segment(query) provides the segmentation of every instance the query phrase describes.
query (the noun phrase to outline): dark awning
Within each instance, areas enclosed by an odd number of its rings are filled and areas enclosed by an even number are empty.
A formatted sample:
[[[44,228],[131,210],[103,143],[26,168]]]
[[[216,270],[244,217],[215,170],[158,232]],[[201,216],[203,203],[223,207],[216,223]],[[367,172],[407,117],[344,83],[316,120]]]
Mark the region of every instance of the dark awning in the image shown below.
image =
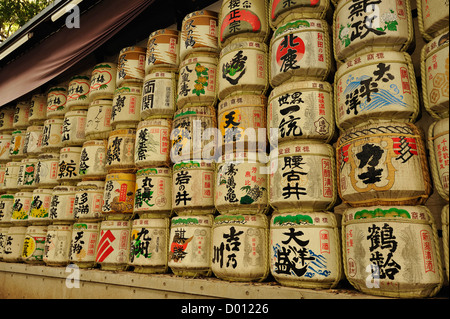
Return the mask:
[[[0,71],[0,107],[39,87],[62,73],[93,52],[129,23],[156,0],[107,0],[99,3],[82,15],[80,19],[80,28],[68,28],[64,27],[45,39],[36,46],[5,66]]]

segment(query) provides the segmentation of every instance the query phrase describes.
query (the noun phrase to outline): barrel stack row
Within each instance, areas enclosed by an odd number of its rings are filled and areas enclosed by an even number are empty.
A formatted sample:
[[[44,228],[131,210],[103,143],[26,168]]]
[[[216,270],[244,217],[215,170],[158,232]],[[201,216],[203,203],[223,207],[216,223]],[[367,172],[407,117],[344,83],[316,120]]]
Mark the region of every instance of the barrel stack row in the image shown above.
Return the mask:
[[[449,69],[449,2],[432,2],[425,0],[417,0],[419,32],[427,43],[421,48],[420,68],[422,83],[422,95],[424,108],[434,120],[427,132],[427,140],[429,155],[429,161],[432,179],[434,183],[434,188],[441,197],[448,203],[449,199],[449,84],[450,80]],[[441,215],[444,251],[444,258],[447,281],[449,277],[449,204],[443,208]]]
[[[150,33],[147,48],[135,46],[122,49],[116,63],[103,62],[94,67],[90,76],[74,75],[67,88],[53,87],[44,95],[33,96],[26,121],[27,102],[0,111],[1,151],[1,170],[5,171],[0,204],[1,232],[4,236],[3,260],[65,265],[71,261],[81,267],[99,266],[107,271],[134,267],[134,271],[150,273],[171,271],[180,276],[214,275],[228,281],[262,281],[270,274],[283,285],[310,288],[334,288],[345,274],[355,288],[366,293],[399,297],[433,296],[441,288],[443,279],[435,226],[430,213],[424,205],[432,189],[424,138],[415,123],[420,108],[413,68],[407,51],[413,39],[412,18],[408,1],[380,0],[373,3],[343,0],[335,4],[334,16],[329,0],[322,0],[307,6],[292,1],[224,0],[219,13],[207,10],[193,12],[184,18],[181,31],[164,29]],[[431,169],[436,189],[448,202],[448,32],[422,50],[422,84],[425,93],[429,81],[438,83],[428,93],[435,101],[438,87],[440,100],[427,106],[424,93],[424,106],[437,121],[430,127],[428,141]],[[332,211],[339,197],[349,208],[344,212],[341,231]],[[420,279],[409,280],[411,272],[420,273]],[[448,226],[448,206],[442,223]]]
[[[369,294],[397,297],[422,297],[437,294],[443,283],[443,272],[435,223],[429,209],[424,205],[432,191],[432,181],[428,163],[426,143],[424,133],[415,125],[420,109],[419,94],[411,58],[407,51],[411,48],[414,38],[410,1],[381,0],[374,4],[344,0],[337,3],[333,20],[334,53],[337,64],[334,84],[336,124],[341,133],[336,144],[338,192],[342,201],[350,207],[343,213],[342,228],[343,262],[346,277],[355,288]],[[446,127],[436,134],[444,139],[448,138],[448,118]],[[422,74],[422,85],[427,85],[431,78]],[[411,273],[420,274],[420,280],[409,280]],[[445,64],[436,65],[436,69],[445,72]],[[448,169],[448,162],[441,161],[443,170]],[[448,96],[443,107],[448,114]],[[448,49],[443,55],[448,60]],[[441,149],[441,159],[446,156]],[[430,154],[436,150],[429,148]]]

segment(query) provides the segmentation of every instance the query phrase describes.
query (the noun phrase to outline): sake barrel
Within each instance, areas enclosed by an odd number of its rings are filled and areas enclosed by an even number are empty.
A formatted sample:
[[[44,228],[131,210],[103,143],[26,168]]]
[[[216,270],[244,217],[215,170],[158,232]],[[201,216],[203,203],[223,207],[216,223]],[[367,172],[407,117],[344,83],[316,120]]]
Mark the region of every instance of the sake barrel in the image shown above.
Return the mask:
[[[64,121],[61,117],[57,119],[50,119],[46,120],[44,124],[44,128],[42,140],[42,151],[45,152],[59,151],[63,146],[62,141],[62,133]]]
[[[30,101],[21,101],[17,103],[15,110],[13,124],[13,128],[17,130],[20,129],[26,129],[29,124],[28,120],[31,106]]]
[[[221,101],[230,95],[251,93],[256,94],[265,94],[268,87],[268,49],[266,43],[251,41],[241,41],[243,42],[233,43],[228,45],[221,50],[218,68],[218,96]]]
[[[9,226],[1,226],[0,224],[0,261],[3,260],[5,246],[6,246],[7,233],[9,229]]]
[[[18,190],[17,180],[21,162],[9,162],[4,166],[6,166],[4,180],[2,190],[7,191],[11,191],[13,192]]]
[[[102,219],[102,209],[105,181],[84,181],[77,184],[77,190],[75,194],[74,204],[73,211],[74,218],[78,220],[89,221],[96,221]]]
[[[96,262],[100,265],[102,270],[125,270],[128,266],[130,250],[130,233],[131,229],[130,225],[131,221],[117,220],[107,220],[101,222],[100,230],[100,234],[97,246],[96,257]]]
[[[72,233],[72,224],[68,223],[69,224],[54,224],[48,226],[44,253],[43,260],[47,266],[66,266],[69,262],[69,256],[71,243]]]
[[[172,209],[172,172],[170,168],[162,167],[150,167],[146,168],[142,168],[136,172],[136,186],[134,206],[134,213],[138,214],[146,218],[151,217],[169,217]]]
[[[429,161],[434,184],[437,191],[444,200],[449,201],[449,118],[445,118],[431,124],[428,130],[428,147],[430,156]]]
[[[91,82],[90,77],[86,75],[74,75],[69,81],[66,106],[68,110],[77,109],[87,109],[89,105],[89,93]]]
[[[340,235],[338,225],[334,214],[330,212],[293,212],[291,213],[273,213],[270,223],[270,270],[272,275],[281,285],[286,286],[304,288],[334,288],[343,277],[341,258]]]
[[[209,52],[218,53],[219,49],[217,32],[218,24],[218,13],[210,10],[202,10],[190,13],[185,16],[183,20],[180,35],[180,51],[179,49],[180,60],[183,60],[191,54],[199,52]]]
[[[12,226],[7,230],[3,256],[3,261],[10,262],[22,262],[22,258],[21,258],[25,236],[26,230],[27,232],[27,227],[21,226]]]
[[[16,107],[10,106],[5,106],[0,109],[0,132],[3,134],[7,134],[12,132],[16,130],[13,127],[15,108]]]
[[[11,137],[12,135],[9,151],[10,159],[12,160],[16,160],[24,158],[26,156],[23,152],[25,142],[26,134],[26,130],[17,130],[13,132],[12,131]]]
[[[0,193],[4,193],[6,192],[3,188],[4,181],[5,177],[6,169],[6,164],[0,164]]]
[[[268,178],[266,164],[261,161],[257,153],[251,152],[237,152],[229,154],[222,155],[221,162],[217,163],[215,177],[215,206],[219,213],[225,215],[229,214],[233,215],[238,214],[260,214],[267,213],[268,207]]]
[[[327,143],[333,138],[335,131],[335,124],[333,102],[332,87],[328,82],[316,81],[297,81],[284,83],[272,90],[268,99],[267,125],[269,140],[273,140],[277,138],[278,143],[286,141],[301,140],[315,140]],[[277,129],[277,131],[272,134],[271,129]]]
[[[109,134],[106,157],[106,161],[105,166],[108,171],[115,169],[127,170],[134,169],[135,165],[134,160],[135,151],[136,129],[119,129],[113,131]]]
[[[219,46],[224,47],[231,43],[238,43],[250,39],[259,42],[266,42],[270,32],[267,16],[268,8],[268,1],[258,1],[260,0],[238,1],[227,0],[222,2],[218,20],[219,24]]]
[[[10,160],[10,155],[9,151],[11,143],[12,137],[12,135],[8,134],[0,134],[0,162],[9,162]]]
[[[35,157],[39,155],[42,151],[42,143],[44,131],[44,126],[28,126],[25,137],[23,152],[26,156],[31,157]]]
[[[58,168],[60,153],[43,153],[38,156],[38,160],[36,168],[35,177],[35,183],[37,187],[42,188],[47,188],[47,187],[51,188],[59,184],[58,177]]]
[[[356,3],[353,1],[348,0],[339,2],[334,13],[333,34],[334,53],[337,61],[343,62],[365,53],[373,52],[396,51],[404,52],[408,49],[414,38],[414,32],[410,5],[409,1],[398,2],[390,0],[378,0],[376,5],[365,3]]]
[[[142,83],[136,82],[125,82],[123,86],[116,89],[114,94],[113,105],[111,120],[111,124],[113,129],[124,128],[135,128],[141,118],[140,112],[141,108],[142,96]]]
[[[4,194],[0,195],[0,223],[3,224],[9,223],[11,220],[12,210],[14,203],[14,195],[12,194]]]
[[[12,208],[11,221],[14,225],[23,225],[27,224],[28,220],[28,213],[30,209],[33,193],[31,192],[19,192],[14,194],[14,203]]]
[[[30,106],[30,111],[28,120],[31,125],[43,125],[44,123],[47,119],[47,96],[44,94],[36,94],[32,96]]]
[[[177,86],[176,84],[178,76],[176,72],[158,71],[154,71],[146,75],[142,89],[141,118],[143,120],[153,117],[163,117],[172,118],[176,108],[176,102]]]
[[[449,205],[447,204],[442,210],[441,216],[442,228],[443,247],[444,255],[444,265],[446,272],[447,280],[449,280],[449,227]]]
[[[340,66],[335,75],[335,113],[337,126],[343,131],[359,125],[371,122],[389,121],[408,122],[415,122],[420,108],[413,68],[410,56],[406,53],[386,51],[375,53],[369,53],[355,58]]]
[[[107,174],[106,165],[107,140],[90,140],[83,143],[83,145],[80,157],[79,175],[83,178],[99,178],[103,179]]]
[[[343,262],[346,278],[356,289],[368,294],[389,297],[412,298],[422,298],[434,296],[441,288],[443,281],[443,275],[437,233],[432,215],[425,206],[369,206],[358,208],[349,208],[343,213],[342,228]]]
[[[151,33],[148,38],[146,56],[145,71],[146,75],[155,70],[159,69],[172,70],[176,71],[178,69],[179,61],[179,54],[180,46],[179,31],[170,29],[160,29]]]
[[[274,30],[281,25],[282,25],[291,21],[303,18],[310,18],[325,19],[330,11],[331,11],[330,0],[324,0],[302,1],[299,2],[295,1],[290,1],[270,0],[269,15],[269,19],[270,25]]]
[[[319,211],[330,209],[335,203],[337,198],[336,183],[334,149],[329,144],[314,142],[301,142],[291,141],[278,144],[278,155],[275,154],[276,150],[272,151],[270,164],[269,187],[269,202],[272,207],[280,213],[291,212]]]
[[[306,20],[302,19],[289,22],[277,28],[272,37],[270,44],[270,73],[269,80],[272,87],[276,87],[288,80],[296,81],[301,80],[325,80],[333,69],[333,65],[331,62],[331,52],[328,25],[325,20],[311,19]]]
[[[134,149],[135,150],[134,159],[136,167],[163,166],[169,167],[171,163],[170,158],[170,136],[172,125],[172,121],[167,119],[151,119],[139,122],[136,133],[136,139]]]
[[[6,192],[3,188],[4,181],[5,177],[6,169],[6,164],[0,164],[0,193],[4,193]]]
[[[113,219],[115,215],[121,218],[130,218],[133,212],[136,186],[136,175],[133,173],[110,173],[106,175],[104,193],[102,204],[102,214],[105,216],[111,216]]]
[[[81,268],[90,268],[95,266],[97,243],[99,237],[100,223],[98,222],[79,222],[73,224],[71,244],[70,243],[69,261],[75,264]]]
[[[87,110],[75,110],[73,111],[68,111],[65,115],[62,132],[62,143],[63,147],[72,146],[81,146],[86,141],[85,130],[86,123],[87,119]]]
[[[74,221],[74,209],[75,195],[77,188],[73,186],[62,186],[57,186],[52,189],[52,195],[50,204],[49,215],[49,219],[54,223],[69,223]]]
[[[216,101],[216,82],[218,59],[218,54],[206,53],[196,53],[185,59],[180,64],[178,78],[176,103],[178,109],[189,106],[213,106]]]
[[[247,94],[243,95],[229,96],[218,104],[218,128],[220,129],[221,137],[222,153],[228,148],[231,152],[233,146],[237,152],[245,150],[254,151],[258,150],[266,152],[266,118],[267,98],[263,95],[256,95]]]
[[[123,82],[126,81],[142,82],[144,78],[145,71],[146,47],[131,46],[124,48],[120,51],[117,66],[116,88],[122,87]]]
[[[21,166],[20,164],[17,180],[17,187],[20,189],[35,189],[37,186],[35,182],[35,176],[36,168],[38,160],[36,159],[30,158],[26,158],[21,161]]]
[[[337,178],[339,195],[344,202],[354,207],[373,205],[419,205],[426,201],[431,192],[431,183],[425,151],[424,142],[417,127],[410,123],[387,122],[379,124],[371,124],[349,130],[338,139],[336,147],[337,165]]]
[[[197,215],[173,217],[171,220],[170,235],[168,253],[168,265],[176,276],[183,276],[195,277],[199,275],[207,276],[211,276],[211,262],[212,250],[211,252],[212,235],[211,231],[214,217],[210,214],[206,215]]]
[[[178,162],[193,159],[211,159],[217,157],[216,146],[217,137],[215,133],[217,130],[217,117],[215,109],[211,107],[190,107],[176,111],[172,124],[171,138],[171,145],[170,154],[172,162]]]
[[[431,116],[436,119],[444,118],[449,116],[449,83],[450,79],[449,72],[449,32],[435,38],[423,47],[421,53],[421,67],[422,89],[424,107]]]
[[[79,174],[80,160],[82,147],[63,147],[60,152],[60,158],[58,166],[58,175],[57,180],[61,182],[77,182],[82,178]]]
[[[32,200],[30,205],[30,209],[28,215],[28,221],[35,225],[50,224],[49,214],[52,200],[53,190],[49,189],[38,188],[38,189],[33,190]]]
[[[134,267],[134,272],[141,273],[163,273],[167,272],[168,266],[168,260],[169,224],[170,220],[167,218],[137,219],[133,220],[131,231],[130,256],[129,265]]]
[[[63,118],[68,109],[66,105],[67,99],[67,87],[56,86],[50,88],[47,93],[47,119],[59,118]]]
[[[215,209],[214,202],[214,166],[212,161],[188,161],[174,164],[173,168],[172,189],[172,208],[175,213],[184,215],[191,214],[209,214],[213,213]]]
[[[22,253],[21,256],[22,260],[26,263],[30,263],[35,264],[44,263],[43,260],[44,251],[47,232],[47,226],[38,226],[34,225],[32,226],[28,226],[25,233]]]
[[[416,0],[417,10],[418,24],[420,32],[426,41],[431,41],[435,37],[444,33],[449,30],[449,3],[446,1],[422,0]]]
[[[107,62],[103,62],[95,65],[92,71],[91,78],[89,95],[89,99],[91,103],[95,100],[102,99],[113,99],[114,92],[116,88],[117,67],[116,63]]]
[[[87,115],[87,120],[85,128],[85,134],[87,140],[98,139],[107,139],[112,129],[111,124],[112,104],[112,100],[106,100],[100,99],[91,102]]]
[[[267,217],[261,213],[257,215],[220,215],[215,218],[212,231],[212,251],[211,268],[215,276],[222,280],[237,281],[262,281],[269,275],[269,241],[269,227]]]

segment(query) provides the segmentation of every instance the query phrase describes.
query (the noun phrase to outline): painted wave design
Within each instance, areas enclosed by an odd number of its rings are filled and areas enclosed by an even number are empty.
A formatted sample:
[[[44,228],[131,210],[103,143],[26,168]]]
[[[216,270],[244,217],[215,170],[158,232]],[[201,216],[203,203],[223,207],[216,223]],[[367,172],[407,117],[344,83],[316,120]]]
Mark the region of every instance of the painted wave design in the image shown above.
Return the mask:
[[[378,92],[374,92],[370,94],[370,102],[367,102],[366,96],[363,102],[360,103],[358,111],[368,111],[376,109],[385,107],[391,105],[396,105],[404,107],[409,106],[402,100],[402,96],[398,97],[399,90],[395,84],[393,84],[390,86],[392,90],[378,89]],[[360,81],[366,80],[371,77],[364,75],[354,81],[349,83],[344,91],[344,96],[353,91],[361,87]]]

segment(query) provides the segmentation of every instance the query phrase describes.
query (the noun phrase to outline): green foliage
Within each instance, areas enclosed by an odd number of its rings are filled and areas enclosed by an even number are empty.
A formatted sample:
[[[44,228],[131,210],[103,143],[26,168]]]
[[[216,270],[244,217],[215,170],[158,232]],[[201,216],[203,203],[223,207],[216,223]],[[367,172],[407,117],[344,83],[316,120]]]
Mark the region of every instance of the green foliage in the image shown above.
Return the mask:
[[[0,42],[2,42],[16,31],[46,7],[53,1],[51,0],[0,0]]]

